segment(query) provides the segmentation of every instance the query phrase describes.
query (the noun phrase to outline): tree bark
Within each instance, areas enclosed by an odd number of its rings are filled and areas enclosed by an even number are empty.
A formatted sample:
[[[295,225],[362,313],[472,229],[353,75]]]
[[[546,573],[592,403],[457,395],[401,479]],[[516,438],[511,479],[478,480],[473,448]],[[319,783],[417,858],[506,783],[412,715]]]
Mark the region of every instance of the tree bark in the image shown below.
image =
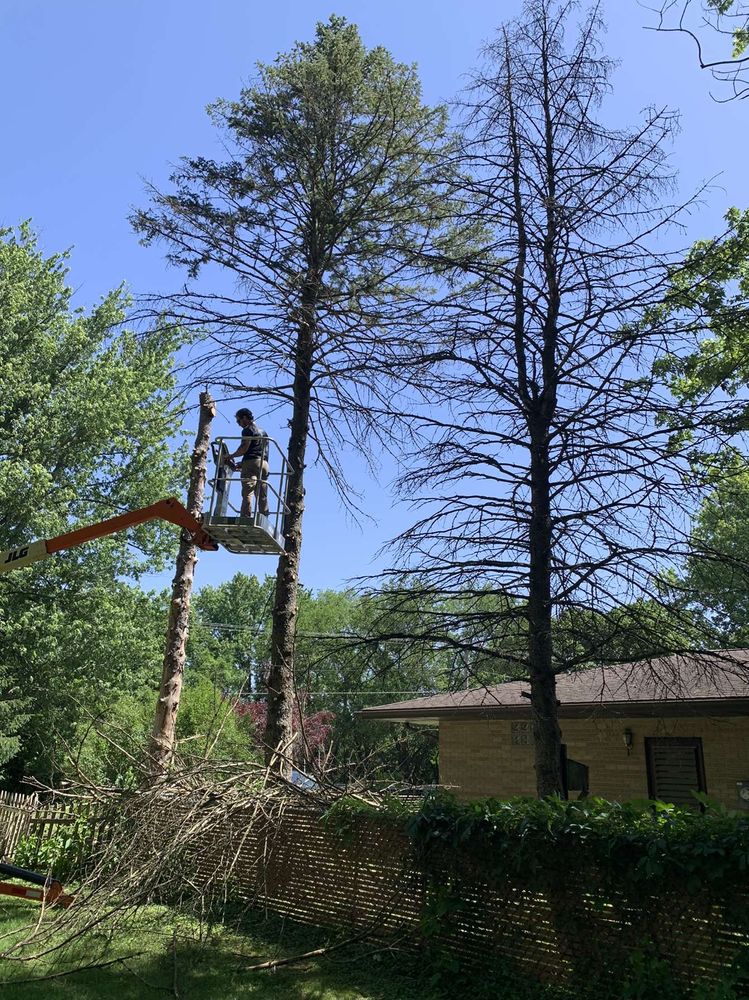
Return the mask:
[[[291,771],[291,760],[293,756],[294,658],[298,602],[299,569],[302,540],[302,524],[305,504],[304,491],[305,454],[308,436],[311,393],[311,376],[315,318],[315,285],[308,284],[303,290],[301,318],[297,341],[293,395],[293,406],[287,457],[290,466],[286,500],[288,511],[284,519],[285,550],[280,557],[277,570],[271,646],[271,663],[266,682],[268,711],[265,736],[266,762],[270,768],[288,777]]]
[[[530,471],[531,497],[528,536],[529,571],[528,588],[528,652],[537,793],[541,797],[561,793],[561,733],[558,721],[555,674],[553,668],[551,585],[551,559],[552,537],[550,487],[549,432],[556,403],[556,382],[555,359],[559,297],[556,285],[554,246],[556,233],[552,207],[547,207],[544,246],[544,268],[549,290],[549,303],[543,331],[542,381],[540,389],[535,383],[526,348],[527,299],[526,280],[528,237],[523,191],[523,171],[513,88],[513,65],[509,45],[505,39],[506,94],[508,105],[508,140],[512,155],[513,220],[517,228],[517,258],[513,276],[514,296],[513,334],[519,398],[525,411],[530,441]],[[547,184],[553,195],[554,185],[550,124],[547,113],[545,122]]]
[[[156,778],[167,770],[174,752],[176,723],[182,688],[189,624],[190,601],[197,556],[196,547],[183,532],[180,541],[173,584],[160,689],[149,747],[149,767],[152,777]],[[187,508],[195,517],[200,517],[204,498],[208,451],[211,438],[211,424],[217,410],[209,391],[200,394],[200,409],[199,424],[192,456]]]
[[[530,563],[528,613],[529,621],[529,664],[537,792],[540,798],[561,793],[561,732],[559,727],[556,693],[556,680],[553,668],[551,596],[551,528],[548,445],[544,440],[534,440],[531,445],[531,516],[529,530]]]

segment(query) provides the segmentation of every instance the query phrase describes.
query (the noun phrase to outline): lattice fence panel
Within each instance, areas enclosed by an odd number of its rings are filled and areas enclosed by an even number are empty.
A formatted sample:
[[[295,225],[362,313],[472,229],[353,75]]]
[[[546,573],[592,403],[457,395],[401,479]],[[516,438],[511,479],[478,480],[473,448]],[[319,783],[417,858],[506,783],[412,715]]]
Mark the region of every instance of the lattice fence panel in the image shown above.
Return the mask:
[[[441,885],[455,902],[442,918],[433,941],[471,963],[486,963],[493,955],[511,959],[526,972],[542,979],[566,978],[580,982],[609,973],[616,976],[632,952],[645,948],[667,962],[675,974],[686,982],[716,978],[749,942],[745,927],[733,915],[746,910],[749,887],[738,884],[734,904],[712,900],[710,886],[697,895],[653,885],[637,894],[608,888],[592,867],[583,885],[567,883],[563,874],[543,890],[507,880],[500,884],[486,878],[475,863],[445,856],[442,879],[439,861],[430,863],[432,897]],[[316,812],[288,806],[277,820],[252,821],[250,810],[233,813],[219,837],[201,845],[195,864],[198,880],[226,871],[229,892],[290,918],[349,931],[370,929],[374,935],[406,935],[415,945],[423,941],[424,920],[429,921],[430,901],[425,874],[413,858],[406,835],[377,820],[362,819],[344,838],[324,828]]]

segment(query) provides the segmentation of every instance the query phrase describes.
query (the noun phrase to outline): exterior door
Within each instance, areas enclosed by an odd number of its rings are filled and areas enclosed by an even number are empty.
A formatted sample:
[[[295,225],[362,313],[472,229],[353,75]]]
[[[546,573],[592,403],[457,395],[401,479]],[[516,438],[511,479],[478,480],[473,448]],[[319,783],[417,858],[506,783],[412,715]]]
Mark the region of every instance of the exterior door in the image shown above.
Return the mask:
[[[688,738],[658,738],[645,738],[645,743],[649,797],[680,806],[700,808],[699,804],[691,793],[695,791],[706,792],[705,772],[701,739],[696,737]]]

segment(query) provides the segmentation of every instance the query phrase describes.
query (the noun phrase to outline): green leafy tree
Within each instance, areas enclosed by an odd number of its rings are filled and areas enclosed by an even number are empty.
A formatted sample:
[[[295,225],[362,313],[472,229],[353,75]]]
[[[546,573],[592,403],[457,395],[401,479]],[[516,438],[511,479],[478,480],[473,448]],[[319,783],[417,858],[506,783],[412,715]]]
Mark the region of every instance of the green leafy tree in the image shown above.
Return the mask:
[[[423,280],[413,265],[456,237],[450,226],[453,211],[444,183],[449,145],[446,110],[423,105],[416,68],[395,62],[384,48],[366,49],[355,26],[336,16],[318,25],[313,42],[300,42],[270,65],[259,65],[257,83],[242,91],[238,100],[214,103],[210,113],[223,134],[226,159],[187,158],[172,177],[172,192],[152,191],[152,206],[136,214],[133,222],[146,243],[164,242],[170,262],[188,271],[188,290],[170,298],[167,308],[185,324],[209,330],[198,362],[201,381],[209,379],[237,392],[267,395],[290,408],[288,511],[284,523],[285,549],[278,566],[268,680],[268,754],[292,741],[293,674],[305,490],[304,479],[310,446],[315,447],[345,505],[356,505],[340,463],[341,445],[351,443],[366,454],[369,439],[386,437],[390,422],[375,418],[374,411],[386,408],[392,391],[394,352],[406,326],[424,322],[413,300]],[[217,266],[223,274],[219,284],[210,280]],[[226,291],[226,276],[235,280],[235,292]]]
[[[685,597],[699,613],[706,615],[720,638],[720,646],[749,646],[749,513],[749,464],[744,456],[734,451],[728,451],[721,456],[721,475],[715,487],[703,505],[693,526],[692,539],[693,554],[687,561],[686,570],[679,582]]]
[[[174,400],[173,355],[179,341],[172,329],[157,329],[146,339],[122,328],[128,302],[122,288],[110,293],[88,314],[71,304],[72,291],[67,284],[67,254],[44,256],[29,228],[0,231],[0,337],[2,341],[0,419],[2,428],[0,478],[0,541],[8,546],[31,536],[57,534],[77,523],[87,523],[168,495],[182,484],[184,455],[172,456],[169,441],[180,430],[180,411]],[[164,565],[174,531],[156,521],[107,542],[115,571],[135,574],[141,566]]]
[[[385,781],[400,780],[419,784],[435,782],[437,758],[436,733],[428,729],[359,722],[356,712],[367,706],[410,699],[425,694],[507,680],[508,657],[524,640],[516,631],[498,629],[497,596],[488,592],[461,601],[445,600],[413,583],[405,592],[400,587],[361,594],[350,592],[323,592],[303,597],[300,610],[300,629],[297,639],[297,683],[308,714],[318,711],[333,711],[330,764],[348,775],[353,773]]]
[[[68,753],[64,762],[66,772],[93,781],[123,787],[137,787],[143,780],[143,755],[152,728],[153,704],[157,689],[152,685],[119,696],[106,708],[79,721],[69,743]],[[186,758],[238,761],[257,758],[250,719],[236,713],[231,700],[205,676],[194,676],[184,685],[177,723],[177,753]]]
[[[0,775],[5,764],[16,755],[20,747],[20,733],[24,725],[29,719],[27,700],[19,696],[20,688],[15,684],[11,670],[6,667],[0,667]]]
[[[556,642],[561,656],[580,667],[602,664],[640,661],[702,647],[705,641],[705,631],[698,613],[690,614],[687,607],[677,616],[668,596],[676,581],[665,575],[661,585],[662,599],[640,599],[605,612],[581,608],[565,612],[555,624]]]
[[[155,687],[142,686],[136,690],[116,695],[106,707],[77,720],[66,748],[67,752],[58,763],[65,774],[85,781],[125,788],[137,787],[143,780],[142,759],[152,725],[153,705],[156,694]]]
[[[18,751],[6,766],[7,781],[16,782],[29,774],[46,781],[54,781],[68,753],[78,725],[106,715],[119,698],[158,681],[163,650],[167,603],[163,597],[145,594],[136,587],[97,575],[95,566],[54,567],[43,577],[39,571],[29,573],[29,583],[3,595],[1,630],[7,668],[28,707],[28,717],[20,730]],[[12,583],[17,586],[19,574],[15,574]]]
[[[308,728],[311,733],[324,712],[325,727],[332,726],[326,742],[332,749],[328,764],[339,769],[341,776],[357,773],[403,780],[432,781],[434,773],[435,734],[405,732],[387,725],[360,724],[355,716],[358,709],[384,701],[409,697],[441,688],[450,679],[444,668],[450,660],[410,637],[408,642],[377,637],[377,628],[416,632],[414,621],[385,614],[383,601],[347,590],[312,591],[301,587],[296,646],[295,727],[300,729],[298,763],[306,767],[305,750]],[[187,683],[210,680],[227,698],[239,693],[244,701],[265,698],[265,689],[259,682],[268,664],[273,582],[240,574],[218,587],[203,587],[197,592],[190,640]],[[265,711],[259,713],[265,724]],[[310,757],[319,759],[317,750]]]
[[[656,370],[668,378],[670,389],[681,402],[688,403],[703,399],[718,398],[713,423],[717,429],[729,434],[749,430],[749,408],[744,391],[749,385],[749,210],[743,212],[734,208],[726,214],[727,230],[721,237],[695,243],[682,266],[673,272],[671,286],[663,309],[683,316],[686,329],[694,341],[693,349],[680,355],[669,354],[659,360]]]
[[[432,782],[436,775],[436,735],[433,731],[359,722],[356,713],[367,706],[431,693],[507,679],[507,657],[513,647],[511,633],[497,631],[497,596],[488,592],[459,607],[423,594],[405,603],[401,595],[382,590],[363,595],[352,590],[313,591],[300,587],[296,640],[295,718],[303,730],[297,762],[305,767],[304,746],[308,727],[314,727],[320,713],[331,713],[328,762],[342,778],[356,774],[386,781]],[[241,573],[217,587],[202,587],[196,594],[189,650],[187,680],[208,679],[227,696],[240,693],[243,700],[265,698],[265,690],[258,682],[268,661],[273,585],[271,577],[261,581]],[[441,632],[454,628],[453,646],[437,647]],[[519,647],[524,637],[515,635],[514,645]]]
[[[199,677],[186,686],[177,725],[177,741],[179,750],[184,754],[206,759],[240,760],[256,757],[256,752],[251,738],[252,726],[251,720],[234,711],[233,701],[205,677]]]
[[[158,328],[145,340],[123,328],[127,299],[121,289],[110,293],[90,313],[72,305],[65,254],[44,255],[28,226],[0,232],[0,387],[0,548],[58,534],[152,502],[182,489],[184,454],[172,451],[169,441],[180,431],[180,411],[174,396],[173,355],[180,340],[172,330]],[[7,768],[16,779],[28,772],[49,779],[59,747],[58,739],[70,733],[81,713],[106,706],[117,693],[136,688],[147,676],[158,676],[159,647],[163,641],[163,604],[118,580],[165,566],[176,542],[174,528],[156,522],[65,553],[38,565],[0,578],[0,669],[5,683],[28,703],[29,718],[14,738],[20,741],[18,752]]]
[[[727,229],[720,237],[695,243],[682,267],[675,271],[663,310],[681,316],[692,341],[691,349],[679,354],[668,354],[660,359],[655,369],[667,379],[672,394],[687,407],[706,400],[711,409],[705,422],[712,431],[711,449],[694,447],[693,462],[711,489],[692,527],[691,552],[679,581],[685,600],[714,627],[720,642],[731,645],[749,640],[746,624],[749,607],[749,564],[746,526],[749,509],[749,465],[745,454],[749,417],[747,390],[749,386],[749,212],[732,209],[726,215]]]
[[[267,575],[262,581],[253,575],[237,573],[230,580],[217,586],[203,586],[197,591],[193,604],[194,611],[188,646],[188,667],[190,675],[200,674],[209,678],[220,689],[233,692],[242,690],[245,695],[264,693],[263,678],[269,657],[271,620],[275,580]]]

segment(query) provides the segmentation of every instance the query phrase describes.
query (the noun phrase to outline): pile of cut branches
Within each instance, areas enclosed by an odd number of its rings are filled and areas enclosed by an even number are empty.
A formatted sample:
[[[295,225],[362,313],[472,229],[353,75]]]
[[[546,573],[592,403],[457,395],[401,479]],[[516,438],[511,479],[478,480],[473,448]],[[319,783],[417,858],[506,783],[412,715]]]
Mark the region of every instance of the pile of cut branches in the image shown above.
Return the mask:
[[[71,888],[75,893],[75,904],[67,911],[39,908],[25,929],[0,938],[0,959],[34,962],[60,952],[90,936],[102,938],[102,962],[107,954],[101,931],[106,929],[106,939],[129,928],[152,903],[166,904],[207,923],[224,920],[230,902],[233,918],[241,920],[245,910],[253,906],[264,883],[267,846],[289,806],[303,806],[319,816],[344,792],[319,772],[316,776],[295,774],[295,781],[286,780],[256,761],[227,762],[176,758],[170,771],[154,781],[145,759],[142,785],[128,790],[89,782],[83,774],[60,790],[38,788],[55,799],[70,802],[91,826],[90,847],[74,875]],[[375,806],[373,795],[349,787],[345,792]],[[239,866],[243,872],[241,893],[236,891]]]

